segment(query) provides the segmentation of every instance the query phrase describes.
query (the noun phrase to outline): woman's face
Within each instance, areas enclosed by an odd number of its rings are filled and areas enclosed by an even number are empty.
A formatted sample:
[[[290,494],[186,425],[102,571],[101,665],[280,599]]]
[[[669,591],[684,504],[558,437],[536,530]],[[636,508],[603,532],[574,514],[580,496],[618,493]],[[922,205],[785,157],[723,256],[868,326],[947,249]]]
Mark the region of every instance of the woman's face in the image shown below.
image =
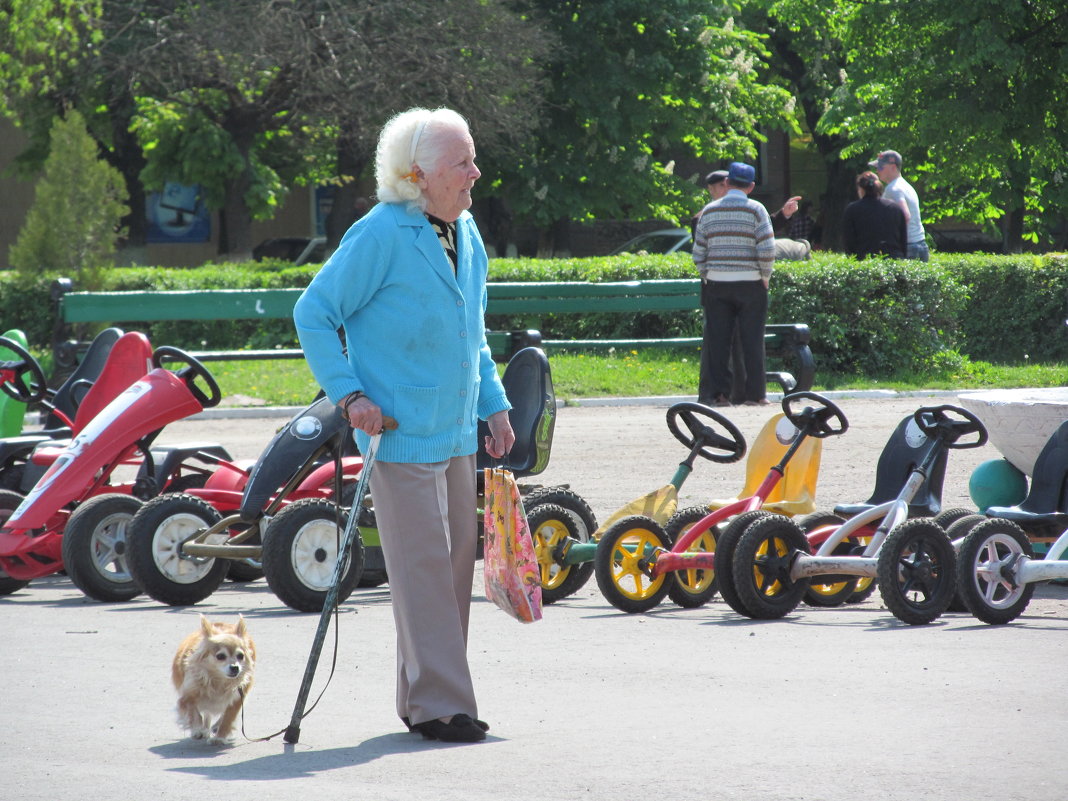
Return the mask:
[[[475,149],[471,137],[463,131],[448,128],[440,134],[444,139],[442,154],[435,169],[427,174],[420,171],[420,185],[427,202],[426,212],[446,222],[453,222],[472,204],[471,189],[481,174],[475,164]]]

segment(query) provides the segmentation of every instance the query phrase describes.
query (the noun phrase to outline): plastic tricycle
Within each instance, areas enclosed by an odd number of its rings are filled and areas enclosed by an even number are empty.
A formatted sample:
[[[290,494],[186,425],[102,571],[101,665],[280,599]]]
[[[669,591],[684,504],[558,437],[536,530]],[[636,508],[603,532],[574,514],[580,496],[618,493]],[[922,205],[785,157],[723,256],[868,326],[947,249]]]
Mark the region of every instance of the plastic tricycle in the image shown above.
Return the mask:
[[[880,458],[875,499],[881,494],[879,488],[904,469],[903,485],[894,499],[874,504],[840,505],[835,512],[848,519],[805,531],[796,521],[775,514],[746,525],[730,552],[717,553],[717,569],[722,579],[726,571],[734,588],[734,597],[723,594],[735,611],[752,618],[771,619],[790,613],[800,602],[813,576],[832,576],[837,582],[852,577],[876,577],[883,601],[897,618],[912,625],[927,624],[946,611],[955,590],[955,557],[953,547],[943,528],[930,517],[911,517],[912,505],[926,487],[928,495],[922,510],[931,516],[938,513],[942,478],[948,450],[981,447],[987,440],[986,430],[976,416],[957,406],[922,407],[898,426]],[[844,543],[858,543],[844,550]]]
[[[784,426],[785,441],[780,458],[771,465],[755,492],[711,511],[701,509],[702,516],[694,521],[695,511],[691,508],[678,513],[668,525],[679,534],[674,540],[664,527],[644,515],[622,518],[604,533],[597,545],[595,557],[595,574],[602,593],[617,609],[632,613],[649,611],[668,594],[680,606],[695,607],[707,602],[718,589],[725,593],[731,590],[718,581],[717,556],[727,532],[772,512],[761,509],[792,470],[813,477],[815,471],[808,470],[813,459],[818,466],[818,440],[843,433],[849,425],[839,407],[812,391],[785,395],[782,401],[783,413],[791,431]],[[720,450],[731,455],[745,453],[745,444],[739,431],[719,414],[707,408],[707,415],[726,430],[727,436],[720,440]],[[814,486],[808,486],[805,493],[814,492]]]
[[[171,486],[201,483],[213,462],[230,457],[221,446],[195,443],[169,446],[152,445],[164,425],[217,404],[221,396],[217,384],[202,364],[178,349],[163,347],[153,352],[144,335],[132,331],[117,340],[97,382],[90,388],[79,409],[79,414],[94,407],[96,396],[110,395],[112,383],[126,381],[127,365],[140,363],[144,368],[140,378],[129,385],[95,415],[66,446],[47,441],[35,448],[30,462],[48,467],[36,485],[4,522],[0,532],[0,594],[12,593],[33,579],[65,569],[73,582],[89,596],[102,600],[124,600],[140,593],[125,567],[125,526],[144,500]],[[113,473],[122,466],[137,472],[132,480],[112,483]],[[163,360],[179,360],[188,365],[175,373],[162,367]],[[198,379],[207,384],[208,395],[197,384]]]

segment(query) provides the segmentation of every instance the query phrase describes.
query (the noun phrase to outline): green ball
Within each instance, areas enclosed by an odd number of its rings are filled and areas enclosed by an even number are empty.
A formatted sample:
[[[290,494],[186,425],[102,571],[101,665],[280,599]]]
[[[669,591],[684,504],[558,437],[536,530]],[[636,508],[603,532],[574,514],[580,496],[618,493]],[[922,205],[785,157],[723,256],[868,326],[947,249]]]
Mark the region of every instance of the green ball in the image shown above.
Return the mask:
[[[1027,476],[1007,460],[1002,458],[986,461],[978,465],[972,473],[969,482],[969,495],[981,512],[992,506],[1007,507],[1018,505],[1026,496],[1028,487]]]

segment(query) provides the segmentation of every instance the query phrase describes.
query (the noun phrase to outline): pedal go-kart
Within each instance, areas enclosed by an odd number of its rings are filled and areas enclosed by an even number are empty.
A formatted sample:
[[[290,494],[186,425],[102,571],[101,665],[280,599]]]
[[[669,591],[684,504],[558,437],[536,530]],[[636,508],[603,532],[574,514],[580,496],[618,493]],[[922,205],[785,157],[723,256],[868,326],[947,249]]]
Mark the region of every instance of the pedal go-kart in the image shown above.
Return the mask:
[[[548,360],[541,348],[527,347],[512,356],[502,376],[502,383],[512,407],[509,417],[516,438],[512,449],[503,460],[492,459],[484,450],[484,441],[489,428],[483,420],[479,422],[477,459],[478,513],[479,536],[481,544],[484,483],[483,470],[491,466],[510,470],[517,479],[529,478],[544,471],[549,462],[556,417],[556,399]],[[598,527],[596,516],[586,501],[568,485],[535,486],[519,481],[525,513],[539,563],[543,605],[551,604],[575,592],[588,580],[592,566],[564,563],[556,557],[564,543],[588,543]]]
[[[337,486],[353,488],[364,462],[358,455],[345,455],[352,431],[339,408],[324,396],[299,412],[278,431],[253,466],[221,461],[202,487],[158,496],[144,504],[133,517],[127,532],[127,562],[133,579],[150,598],[175,607],[197,604],[216,591],[237,562],[260,567],[276,597],[297,611],[321,611],[337,558],[339,524],[343,530],[348,511],[333,501]],[[357,541],[337,593],[340,602],[349,597],[364,572],[364,546]],[[374,526],[369,520],[360,530],[365,536]],[[354,499],[343,496],[342,506],[350,507]]]
[[[46,393],[46,379],[40,365],[28,350],[25,335],[17,329],[10,329],[0,336],[0,389],[3,393],[0,397],[0,437],[11,437],[21,432],[27,404],[44,399]]]
[[[1038,582],[1068,578],[1068,481],[1068,421],[1064,421],[1050,437],[1036,460],[1026,497],[1016,506],[989,506],[983,514],[961,518],[950,530],[950,536],[961,535],[953,541],[958,550],[958,594],[969,612],[982,621],[991,624],[1006,624],[1019,617],[1028,606]],[[1045,555],[1039,558],[1034,545],[1049,543]]]
[[[709,511],[709,507],[692,507],[676,513],[665,527],[642,515],[623,518],[607,529],[595,548],[595,573],[600,591],[612,605],[624,612],[637,613],[653,609],[667,594],[677,605],[695,609],[710,600],[718,589],[726,597],[732,588],[721,581],[717,563],[718,555],[731,531],[771,512],[762,508],[770,501],[808,509],[815,492],[822,438],[844,433],[849,424],[840,409],[827,399],[810,391],[788,394],[782,399],[783,418],[771,429],[778,439],[779,449],[772,449],[767,441],[761,443],[760,452],[764,458],[778,450],[778,460],[769,465],[764,477],[752,493]],[[720,451],[718,461],[737,461],[746,451],[745,441],[737,428],[721,415],[703,406],[701,412],[728,433],[712,439],[705,431],[701,435]],[[791,499],[776,490],[796,493]]]
[[[22,377],[4,381],[3,389],[6,395],[2,400],[12,405],[4,407],[3,414],[12,416],[5,423],[6,434],[0,439],[0,488],[24,494],[34,487],[47,468],[30,463],[30,457],[35,447],[51,440],[67,441],[81,430],[87,422],[120,392],[147,372],[146,361],[131,350],[122,370],[113,364],[110,370],[110,379],[90,396],[88,391],[98,379],[113,346],[123,333],[121,329],[108,328],[96,336],[75,370],[55,391],[46,388],[43,370],[39,363],[27,350],[23,350],[2,368],[9,374],[18,373]],[[35,430],[22,431],[23,411],[28,403],[36,403],[47,411],[42,427]],[[25,341],[15,336],[14,343]]]
[[[125,569],[125,527],[144,499],[156,496],[161,490],[202,483],[212,464],[230,455],[219,445],[197,443],[163,446],[152,444],[165,425],[219,403],[219,387],[202,364],[178,349],[162,347],[153,352],[145,335],[132,331],[117,339],[98,379],[89,390],[79,410],[93,408],[96,395],[107,395],[115,384],[124,381],[130,365],[142,364],[142,375],[102,408],[66,446],[46,441],[35,448],[30,461],[48,469],[24,499],[13,493],[1,493],[0,503],[20,501],[0,529],[0,594],[9,594],[25,586],[31,580],[65,569],[72,581],[90,598],[107,601],[127,600],[141,592]],[[112,478],[119,467],[137,473],[132,479],[113,484]],[[180,361],[188,365],[175,373],[162,366],[164,360]],[[208,395],[197,384],[198,379],[208,386]]]
[[[837,506],[835,521],[807,532],[796,522],[778,514],[750,522],[739,535],[728,562],[716,563],[722,581],[727,571],[736,597],[724,596],[736,611],[751,618],[772,619],[784,616],[798,606],[813,576],[828,577],[827,581],[846,582],[852,577],[877,578],[882,600],[894,615],[911,626],[932,622],[948,608],[955,590],[955,558],[953,546],[942,526],[932,516],[939,514],[942,482],[949,450],[982,447],[988,436],[979,418],[956,406],[922,407],[899,424],[880,457],[874,502],[897,476],[900,488],[895,498],[884,502]],[[916,512],[931,516],[915,517]]]

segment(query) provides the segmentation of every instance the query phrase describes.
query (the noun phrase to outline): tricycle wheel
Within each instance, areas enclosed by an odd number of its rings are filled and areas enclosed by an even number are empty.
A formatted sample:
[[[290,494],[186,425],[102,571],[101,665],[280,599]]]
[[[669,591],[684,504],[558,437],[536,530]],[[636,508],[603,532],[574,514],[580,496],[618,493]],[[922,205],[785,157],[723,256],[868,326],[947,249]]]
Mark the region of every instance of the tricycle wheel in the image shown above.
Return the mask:
[[[910,625],[924,625],[936,619],[948,608],[956,588],[955,556],[953,547],[945,532],[929,518],[917,518],[898,525],[889,533],[878,554],[877,571],[880,593],[885,604],[897,618]]]
[[[959,550],[962,546],[965,539],[974,528],[979,524],[989,520],[985,515],[969,512],[968,514],[958,517],[948,526],[942,526],[958,554],[958,564],[959,562]],[[946,611],[961,613],[969,613],[970,611],[959,589],[960,578],[958,569],[958,586]]]
[[[616,608],[629,613],[641,613],[656,607],[666,594],[673,578],[665,574],[654,576],[649,575],[653,557],[658,549],[666,550],[670,549],[670,540],[662,527],[652,519],[641,516],[626,516],[610,526],[602,535],[596,549],[594,563],[597,582],[604,597]]]
[[[668,596],[677,605],[684,608],[699,608],[713,598],[718,590],[715,570],[711,568],[696,568],[676,571],[673,574],[675,580],[669,584]],[[686,508],[675,513],[668,521],[664,530],[673,544],[696,524],[711,513],[709,507],[700,505]],[[691,553],[716,553],[716,528],[713,526],[699,536],[686,552]]]
[[[552,555],[560,541],[551,535],[561,533],[563,529],[559,527],[546,529],[548,539],[540,537],[530,518],[536,507],[548,504],[561,508],[567,515],[573,524],[564,536],[570,536],[582,543],[588,542],[598,526],[596,517],[586,501],[578,494],[563,487],[548,487],[532,491],[524,497],[523,501],[541,570],[542,604],[550,604],[574,594],[585,585],[594,569],[593,561],[574,565],[560,565]]]
[[[580,566],[560,565],[553,557],[554,549],[570,538],[578,540],[578,532],[572,517],[564,508],[555,504],[541,503],[527,511],[526,520],[533,541],[536,558],[538,562],[543,604],[553,603],[571,594],[568,580],[576,572],[578,567],[593,567],[590,563]]]
[[[130,574],[127,559],[127,533],[130,522],[143,503],[134,496],[120,494],[105,494],[88,499],[73,511],[65,526],[61,540],[64,567],[72,582],[88,597],[102,602],[118,602],[130,600],[141,594],[141,589]]]
[[[290,608],[303,612],[321,612],[330,590],[348,514],[340,511],[333,501],[319,498],[308,498],[291,503],[281,510],[270,523],[264,538],[262,561],[267,583],[278,598]],[[337,595],[337,603],[342,603],[352,594],[363,571],[364,556],[362,540],[357,533],[345,565]]]
[[[951,507],[940,512],[933,518],[933,522],[947,532],[952,525],[963,518],[976,515],[975,511],[967,508],[959,507]]]
[[[758,520],[749,525],[738,540],[732,560],[732,572],[736,589],[750,617],[758,619],[778,619],[793,611],[800,602],[809,584],[808,578],[793,580],[790,576],[791,567],[798,554],[809,552],[808,541],[800,527],[790,519],[781,515],[771,515]]]
[[[820,576],[812,579],[803,599],[807,605],[818,607],[835,607],[846,603],[856,590],[858,583],[857,577],[847,576]],[[806,535],[818,529],[830,526],[841,526],[846,521],[840,516],[830,512],[816,512],[797,520],[797,524]],[[854,546],[847,540],[839,544],[833,551],[834,555],[850,554]]]
[[[732,560],[739,539],[750,524],[762,518],[770,516],[770,512],[763,510],[751,510],[738,515],[725,524],[720,525],[721,532],[717,536],[714,564],[720,595],[734,611],[741,615],[750,616],[747,608],[738,594],[732,568]]]
[[[958,592],[969,610],[975,617],[989,624],[1005,624],[1015,619],[1026,609],[1034,591],[1035,583],[1019,583],[1015,567],[1021,557],[1033,558],[1033,549],[1027,536],[1017,524],[1007,520],[992,518],[975,526],[963,541],[958,557]]]
[[[133,517],[127,530],[127,563],[132,576],[146,594],[159,602],[173,606],[189,606],[207,598],[221,585],[231,560],[211,557],[189,557],[182,552],[183,543],[197,536],[223,519],[218,511],[200,499],[184,494],[166,494],[148,501]],[[225,544],[230,536],[224,532],[213,536],[209,544]]]
[[[23,496],[16,492],[9,490],[0,490],[0,528],[23,501]],[[28,586],[29,581],[25,580],[14,579],[0,568],[0,596],[10,595]]]

